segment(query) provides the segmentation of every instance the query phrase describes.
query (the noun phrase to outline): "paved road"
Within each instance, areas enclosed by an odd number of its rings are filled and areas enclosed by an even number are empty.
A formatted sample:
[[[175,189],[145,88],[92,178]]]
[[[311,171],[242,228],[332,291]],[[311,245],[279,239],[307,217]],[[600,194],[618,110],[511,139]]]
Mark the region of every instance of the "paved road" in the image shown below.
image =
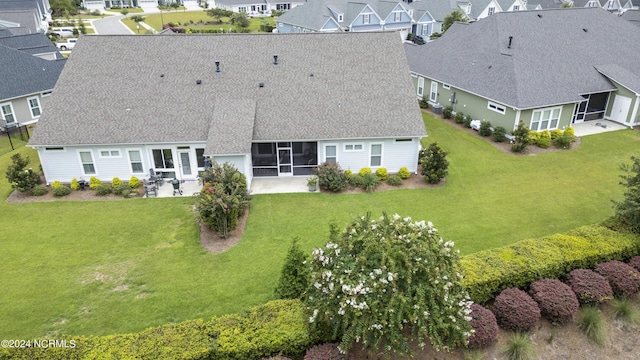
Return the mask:
[[[93,21],[93,26],[96,34],[105,35],[113,35],[134,34],[130,29],[123,25],[120,21],[124,16],[122,15],[117,15],[115,16],[107,16],[101,19],[97,19]]]

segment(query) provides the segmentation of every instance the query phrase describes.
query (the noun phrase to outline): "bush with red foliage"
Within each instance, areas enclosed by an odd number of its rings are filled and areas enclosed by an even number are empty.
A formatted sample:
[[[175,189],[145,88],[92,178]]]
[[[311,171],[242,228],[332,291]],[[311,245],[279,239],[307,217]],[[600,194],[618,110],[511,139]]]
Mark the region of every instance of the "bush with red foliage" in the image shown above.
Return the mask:
[[[262,360],[293,360],[290,358],[279,355],[277,356],[266,358],[262,358]]]
[[[613,260],[608,262],[599,264],[597,265],[595,270],[609,281],[614,294],[628,297],[632,296],[640,291],[640,272],[629,265],[616,260]]]
[[[347,357],[338,350],[338,343],[326,343],[313,346],[312,348],[308,349],[304,357],[304,360],[345,360]]]
[[[472,319],[470,323],[475,332],[468,340],[468,348],[475,349],[486,347],[496,342],[498,331],[498,324],[495,315],[489,310],[478,304],[475,303],[471,305],[471,311],[470,315]]]
[[[556,279],[542,279],[531,283],[529,292],[532,297],[538,304],[542,315],[554,323],[564,324],[570,321],[577,315],[579,308],[579,303],[575,294],[569,286]]]
[[[517,331],[529,331],[539,320],[541,315],[540,310],[536,302],[525,292],[516,288],[509,288],[502,291],[495,299],[493,307],[497,322],[499,326],[506,330]]]
[[[629,262],[629,265],[635,269],[640,272],[640,256],[635,256],[631,258]]]
[[[596,305],[607,302],[613,298],[613,291],[607,280],[601,275],[589,269],[574,269],[569,274],[567,278],[568,283],[578,299],[579,302],[584,305]]]

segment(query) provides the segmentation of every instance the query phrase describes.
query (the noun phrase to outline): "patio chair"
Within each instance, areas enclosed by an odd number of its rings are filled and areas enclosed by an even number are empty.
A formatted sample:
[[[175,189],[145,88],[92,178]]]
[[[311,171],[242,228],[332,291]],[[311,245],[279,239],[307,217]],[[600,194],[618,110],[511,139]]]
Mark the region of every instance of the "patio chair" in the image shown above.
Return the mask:
[[[143,179],[143,183],[145,194],[148,199],[152,193],[156,198],[158,195],[158,189],[156,184],[152,184],[150,183],[145,179]]]

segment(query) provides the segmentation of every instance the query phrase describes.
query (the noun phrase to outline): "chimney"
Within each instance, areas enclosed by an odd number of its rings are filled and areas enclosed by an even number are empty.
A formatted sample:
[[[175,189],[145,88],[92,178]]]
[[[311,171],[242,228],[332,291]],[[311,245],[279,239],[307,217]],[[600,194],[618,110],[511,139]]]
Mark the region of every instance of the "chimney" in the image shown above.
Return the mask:
[[[221,72],[220,67],[220,61],[218,60],[215,61],[216,69],[216,73],[220,73]]]
[[[278,56],[279,55],[275,54],[273,56],[274,60],[274,64],[273,62],[274,65],[278,65]]]

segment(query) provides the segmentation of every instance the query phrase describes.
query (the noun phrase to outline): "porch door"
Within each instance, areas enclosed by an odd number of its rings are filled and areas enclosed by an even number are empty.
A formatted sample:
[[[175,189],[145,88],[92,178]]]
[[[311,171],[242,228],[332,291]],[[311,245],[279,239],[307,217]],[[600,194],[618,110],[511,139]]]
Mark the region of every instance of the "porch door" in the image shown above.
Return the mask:
[[[588,99],[583,101],[576,105],[573,117],[573,123],[576,124],[584,122],[585,117],[588,105]]]
[[[179,154],[180,162],[180,166],[182,177],[183,178],[188,177],[192,177],[192,169],[190,161],[190,155],[188,151],[180,151]]]
[[[627,122],[628,114],[631,102],[631,98],[619,95],[615,95],[615,97],[610,116],[611,120],[622,123]]]
[[[278,176],[293,176],[292,159],[292,151],[290,143],[278,143]],[[285,144],[290,146],[280,146]]]

